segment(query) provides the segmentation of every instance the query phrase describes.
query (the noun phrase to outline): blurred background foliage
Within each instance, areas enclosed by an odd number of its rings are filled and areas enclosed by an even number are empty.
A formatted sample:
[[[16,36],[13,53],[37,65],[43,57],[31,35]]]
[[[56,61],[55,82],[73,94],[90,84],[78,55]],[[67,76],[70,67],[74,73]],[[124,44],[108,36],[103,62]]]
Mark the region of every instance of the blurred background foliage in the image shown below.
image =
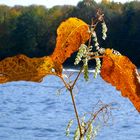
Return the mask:
[[[140,2],[136,1],[128,2],[123,4],[121,3],[110,2],[108,3],[104,2],[98,3],[92,0],[88,0],[84,0],[78,3],[77,6],[66,5],[62,6],[55,6],[49,9],[43,6],[37,5],[32,5],[27,7],[19,6],[9,7],[5,5],[0,5],[0,60],[1,60],[9,56],[13,56],[19,54],[25,54],[30,57],[40,57],[50,55],[53,51],[55,47],[56,39],[56,32],[57,28],[61,22],[69,17],[76,17],[82,19],[89,24],[90,24],[92,17],[93,19],[98,8],[100,8],[104,11],[107,27],[108,25],[108,37],[106,41],[102,41],[101,38],[100,27],[98,30],[99,34],[99,40],[100,44],[107,48],[113,48],[119,51],[123,54],[127,56],[138,66],[140,66]],[[73,60],[73,56],[69,61],[65,62],[69,65],[71,65]]]

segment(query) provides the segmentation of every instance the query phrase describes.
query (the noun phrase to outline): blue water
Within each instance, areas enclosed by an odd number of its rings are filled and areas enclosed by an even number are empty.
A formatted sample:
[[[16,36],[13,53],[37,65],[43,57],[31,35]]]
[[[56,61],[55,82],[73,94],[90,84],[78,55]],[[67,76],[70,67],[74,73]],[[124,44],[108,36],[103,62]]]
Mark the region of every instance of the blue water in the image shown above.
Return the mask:
[[[0,85],[0,140],[69,140],[73,139],[71,134],[69,138],[65,136],[65,129],[67,124],[69,120],[75,117],[73,110],[73,108],[69,94],[64,90],[61,91],[61,95],[58,95],[58,89],[62,88],[63,86],[62,82],[57,77],[49,76],[44,78],[43,82],[39,83],[27,82],[13,82]],[[106,83],[98,75],[98,79],[93,79],[92,72],[90,75],[90,79],[88,82],[84,82],[83,76],[81,76],[74,91],[75,91],[76,95],[75,94],[78,110],[82,116],[84,112],[92,111],[95,104],[100,100],[105,103],[109,103],[114,102],[113,107],[118,109],[113,110],[111,117],[106,125],[102,124],[100,130],[97,135],[96,140],[140,140],[140,116],[133,106],[129,100],[121,96],[120,92],[116,91],[114,87]],[[75,71],[74,75],[78,74]],[[73,129],[76,124],[74,124]]]

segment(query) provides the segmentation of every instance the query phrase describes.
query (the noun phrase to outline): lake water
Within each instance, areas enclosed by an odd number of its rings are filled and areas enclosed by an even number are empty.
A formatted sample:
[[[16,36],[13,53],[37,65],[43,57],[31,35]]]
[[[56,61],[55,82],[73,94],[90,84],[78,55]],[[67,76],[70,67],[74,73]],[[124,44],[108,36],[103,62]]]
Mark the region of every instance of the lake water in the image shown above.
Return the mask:
[[[59,79],[59,78],[53,76],[49,76],[44,78],[43,82],[39,83],[27,82],[13,82],[0,85],[0,140],[71,140],[73,136],[67,137],[65,135],[65,129],[67,124],[69,120],[75,117],[71,100],[70,95],[64,90],[61,91],[61,95],[58,95],[57,92],[63,85]],[[133,106],[129,100],[121,96],[120,92],[116,91],[114,87],[106,83],[99,76],[95,80],[92,73],[90,73],[90,79],[88,82],[84,82],[83,76],[81,76],[74,91],[75,91],[76,95],[76,101],[79,113],[81,115],[86,112],[93,110],[94,105],[100,100],[105,103],[114,103],[114,108],[119,108],[119,110],[112,110],[112,116],[109,120],[107,125],[101,125],[100,131],[98,133],[96,140],[140,140],[140,116]],[[75,71],[74,75],[78,74]],[[71,128],[73,129],[75,125]]]

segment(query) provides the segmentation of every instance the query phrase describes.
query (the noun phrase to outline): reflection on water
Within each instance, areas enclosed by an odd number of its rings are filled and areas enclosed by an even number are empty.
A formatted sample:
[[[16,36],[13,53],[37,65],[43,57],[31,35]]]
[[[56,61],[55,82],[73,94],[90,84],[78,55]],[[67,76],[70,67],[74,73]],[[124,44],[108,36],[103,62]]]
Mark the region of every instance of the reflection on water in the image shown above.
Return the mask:
[[[65,90],[62,91],[61,95],[57,95],[57,90],[63,86],[61,82],[58,78],[51,76],[47,76],[42,83],[24,82],[13,82],[5,84],[0,85],[0,140],[70,140],[72,139],[71,135],[68,139],[65,135],[65,129],[67,124],[70,119],[75,117],[69,94],[65,92]],[[114,110],[112,115],[112,119],[108,122],[108,126],[103,126],[95,140],[140,140],[140,120],[139,113],[135,110],[133,106],[128,99],[123,98],[113,87],[105,83],[98,75],[98,79],[93,79],[90,73],[90,81],[85,83],[82,77],[77,84],[76,92],[80,92],[76,96],[76,102],[78,105],[78,109],[81,116],[84,112],[91,111],[98,100],[108,103],[114,102],[113,106],[117,108],[117,107],[121,108],[118,110]]]

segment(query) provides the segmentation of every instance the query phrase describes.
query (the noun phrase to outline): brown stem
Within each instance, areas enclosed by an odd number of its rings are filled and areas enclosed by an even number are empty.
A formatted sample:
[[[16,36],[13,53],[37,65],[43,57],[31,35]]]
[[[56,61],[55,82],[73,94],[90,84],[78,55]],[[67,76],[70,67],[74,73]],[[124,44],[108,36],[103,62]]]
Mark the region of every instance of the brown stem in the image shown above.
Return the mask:
[[[92,27],[94,31],[96,27],[99,22],[98,23],[98,19],[97,21],[95,20],[94,22],[93,18],[91,22],[90,29]],[[91,43],[92,35],[91,33],[90,36],[88,43],[88,47],[90,47]]]
[[[88,60],[92,60],[98,58],[103,58],[103,56],[95,56],[93,57],[92,57]]]
[[[71,87],[73,89],[81,73],[83,69],[83,67],[82,67],[79,72],[73,83]]]
[[[62,81],[67,89],[70,93],[72,101],[72,102],[74,109],[75,114],[77,121],[80,133],[80,139],[82,136],[82,131],[79,117],[76,105],[73,93],[73,88],[80,75],[80,74],[82,71],[82,69],[81,69],[78,74],[75,80],[74,81],[73,85],[71,87],[70,84],[66,83],[66,82],[62,76],[58,76]]]
[[[98,114],[108,107],[110,105],[106,105],[104,106],[97,111],[93,116],[94,117],[90,119],[92,120],[90,120],[86,129],[84,133],[85,134],[88,130],[90,126],[95,119],[98,115]]]
[[[73,105],[76,117],[79,129],[80,133],[80,138],[81,138],[83,134],[82,135],[82,131],[79,117],[78,112],[77,110],[75,101],[72,89],[70,89],[69,92],[70,92]]]
[[[67,87],[65,88],[69,90],[70,89],[70,85],[67,83],[66,82],[62,76],[58,76],[62,81],[64,84],[65,87]]]

